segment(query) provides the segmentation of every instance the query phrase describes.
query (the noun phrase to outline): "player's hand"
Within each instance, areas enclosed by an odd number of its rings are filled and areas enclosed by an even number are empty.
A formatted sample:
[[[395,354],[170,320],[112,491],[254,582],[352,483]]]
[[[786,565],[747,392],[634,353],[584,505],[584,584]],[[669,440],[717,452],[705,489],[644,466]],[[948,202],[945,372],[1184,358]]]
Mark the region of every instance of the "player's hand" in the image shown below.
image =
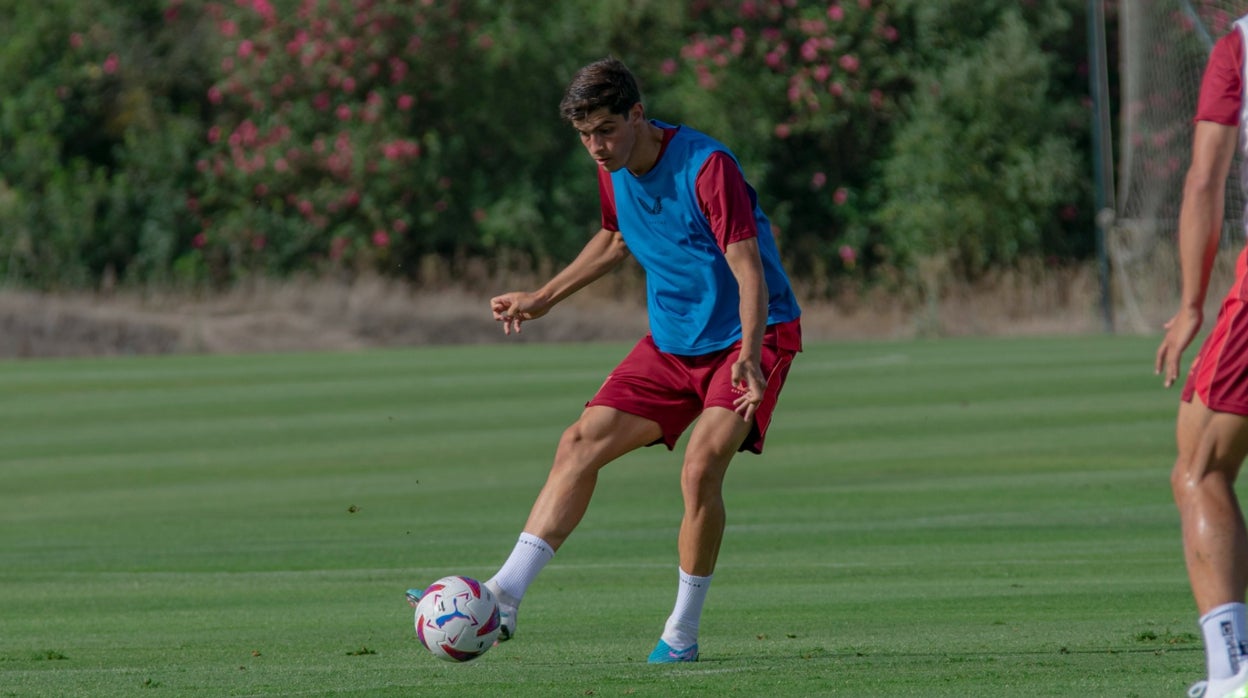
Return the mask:
[[[1181,355],[1198,332],[1203,320],[1203,313],[1197,308],[1183,308],[1165,323],[1166,334],[1157,350],[1154,368],[1155,374],[1163,376],[1163,386],[1170,387],[1178,378]]]
[[[760,364],[756,361],[746,360],[737,360],[731,367],[731,377],[733,389],[741,394],[734,400],[734,410],[747,422],[751,421],[765,393],[767,382],[762,373]]]
[[[522,292],[510,292],[491,299],[490,304],[492,313],[495,320],[503,323],[504,334],[509,335],[513,332],[520,334],[522,322],[540,317],[546,313],[548,307],[541,303],[535,294]]]

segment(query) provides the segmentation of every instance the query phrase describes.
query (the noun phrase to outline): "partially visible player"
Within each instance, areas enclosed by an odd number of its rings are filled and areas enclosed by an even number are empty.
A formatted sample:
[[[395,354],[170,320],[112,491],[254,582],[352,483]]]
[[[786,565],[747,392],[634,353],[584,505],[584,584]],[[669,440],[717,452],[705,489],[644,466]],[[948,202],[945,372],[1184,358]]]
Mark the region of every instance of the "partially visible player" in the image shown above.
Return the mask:
[[[504,640],[516,635],[516,611],[527,588],[584,517],[602,467],[633,449],[661,443],[669,449],[696,419],[684,453],[681,478],[684,512],[677,541],[680,567],[676,604],[648,661],[658,663],[697,661],[700,617],[719,551],[726,520],[722,486],[727,468],[739,449],[760,453],[777,398],[795,354],[801,349],[798,305],[782,266],[769,223],[732,153],[724,145],[688,127],[647,120],[634,75],[619,61],[609,58],[582,67],[571,82],[559,107],[598,166],[602,226],[572,263],[535,292],[508,292],[490,300],[492,314],[508,335],[632,256],[646,272],[649,332],[615,368],[559,442],[546,484],[538,495],[516,547],[496,575],[485,583],[500,600]]]
[[[1248,451],[1248,248],[1238,257],[1236,279],[1221,307],[1216,322],[1192,364],[1182,392],[1176,426],[1177,456],[1170,480],[1180,517],[1187,572],[1200,617],[1206,655],[1207,679],[1192,686],[1188,696],[1210,698],[1248,698],[1248,628],[1244,597],[1248,584],[1248,534],[1234,485]],[[1182,276],[1181,303],[1177,313],[1166,323],[1166,334],[1155,357],[1155,368],[1168,388],[1178,378],[1181,354],[1200,330],[1208,285],[1221,234],[1227,177],[1238,147],[1241,157],[1248,155],[1248,143],[1239,137],[1239,125],[1248,115],[1245,103],[1244,61],[1248,24],[1247,16],[1236,22],[1233,30],[1217,42],[1204,72],[1195,123],[1192,157],[1185,181],[1179,224],[1179,247]]]

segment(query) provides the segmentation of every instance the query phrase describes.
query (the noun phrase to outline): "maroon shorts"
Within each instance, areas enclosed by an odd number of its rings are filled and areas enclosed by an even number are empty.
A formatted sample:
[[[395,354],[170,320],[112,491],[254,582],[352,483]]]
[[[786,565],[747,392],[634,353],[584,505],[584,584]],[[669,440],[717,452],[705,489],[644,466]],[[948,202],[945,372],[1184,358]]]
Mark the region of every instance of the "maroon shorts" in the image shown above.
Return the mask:
[[[661,428],[662,438],[654,443],[663,443],[671,451],[680,436],[697,417],[710,406],[735,410],[734,402],[740,394],[731,384],[731,367],[740,351],[740,342],[720,351],[705,355],[690,357],[662,352],[647,334],[611,373],[587,406],[606,406],[656,422]],[[769,327],[762,348],[761,366],[767,385],[763,399],[756,409],[753,426],[739,450],[761,453],[766,432],[793,358],[800,349],[800,327],[796,321]]]
[[[1248,278],[1248,247],[1238,257],[1235,282],[1225,298],[1217,317],[1216,323],[1193,362],[1183,389],[1182,400],[1190,402],[1193,394],[1199,394],[1204,404],[1214,411],[1225,412],[1248,416]]]

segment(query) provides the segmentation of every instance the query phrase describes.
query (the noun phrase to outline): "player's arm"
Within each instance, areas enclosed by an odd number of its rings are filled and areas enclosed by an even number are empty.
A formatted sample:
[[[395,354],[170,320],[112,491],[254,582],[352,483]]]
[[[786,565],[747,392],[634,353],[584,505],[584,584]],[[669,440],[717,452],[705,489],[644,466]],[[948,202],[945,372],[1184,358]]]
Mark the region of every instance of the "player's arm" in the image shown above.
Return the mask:
[[[757,240],[757,222],[754,217],[754,197],[735,160],[723,152],[717,152],[708,157],[697,177],[696,187],[699,204],[721,249],[738,285],[740,301],[739,312],[742,331],[740,355],[732,367],[732,381],[742,392],[735,407],[745,420],[750,420],[765,391],[766,381],[761,371],[762,342],[766,327],[769,296]]]
[[[1179,247],[1181,274],[1181,300],[1179,310],[1165,325],[1167,332],[1157,352],[1154,371],[1164,375],[1164,386],[1171,386],[1178,377],[1181,354],[1198,332],[1203,320],[1203,307],[1222,229],[1226,182],[1237,144],[1237,127],[1209,121],[1197,121],[1195,129],[1192,158],[1185,180],[1179,219]]]
[[[741,240],[728,245],[724,255],[738,283],[740,298],[739,310],[742,330],[741,349],[737,360],[732,369],[732,383],[745,391],[736,401],[736,409],[746,421],[752,419],[755,409],[762,400],[766,387],[766,380],[761,371],[762,345],[768,313],[768,292],[756,237]]]
[[[511,292],[491,298],[491,308],[494,319],[503,323],[504,333],[519,332],[522,322],[543,316],[558,303],[619,265],[629,255],[628,250],[619,232],[602,228],[592,237],[574,260],[539,289],[531,292]]]

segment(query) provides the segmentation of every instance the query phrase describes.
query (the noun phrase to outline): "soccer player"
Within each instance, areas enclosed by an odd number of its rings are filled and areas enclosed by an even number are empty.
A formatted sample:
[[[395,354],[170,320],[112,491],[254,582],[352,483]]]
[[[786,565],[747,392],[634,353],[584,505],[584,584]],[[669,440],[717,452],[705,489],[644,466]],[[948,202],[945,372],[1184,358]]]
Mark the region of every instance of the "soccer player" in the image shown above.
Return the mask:
[[[1207,679],[1192,686],[1189,696],[1209,698],[1248,698],[1248,624],[1245,617],[1245,592],[1248,585],[1248,533],[1234,486],[1248,448],[1248,252],[1238,257],[1236,279],[1223,303],[1215,324],[1189,369],[1179,405],[1176,430],[1177,456],[1170,480],[1181,521],[1184,555],[1205,644]],[[1200,329],[1204,302],[1221,234],[1227,176],[1237,149],[1248,150],[1248,144],[1239,139],[1238,124],[1247,116],[1243,70],[1248,23],[1248,16],[1236,22],[1233,30],[1215,44],[1203,76],[1195,121],[1192,157],[1186,177],[1179,220],[1179,248],[1182,277],[1180,309],[1165,325],[1167,331],[1155,357],[1155,370],[1168,388],[1177,379],[1181,355]]]
[[[646,272],[649,331],[611,373],[558,443],[553,465],[511,555],[487,585],[500,600],[504,640],[516,635],[516,611],[529,585],[581,521],[593,494],[599,469],[624,454],[647,445],[664,444],[669,450],[696,419],[684,453],[681,478],[684,512],[677,541],[680,568],[675,606],[648,661],[658,663],[697,661],[700,616],[716,563],[725,524],[722,483],[733,455],[740,450],[761,453],[767,428],[791,362],[801,347],[799,307],[781,263],[770,225],[734,156],[724,145],[693,129],[647,119],[635,78],[621,61],[609,57],[579,69],[567,89],[559,107],[597,167],[603,226],[569,265],[534,292],[508,292],[490,299],[491,312],[506,334],[520,332],[522,323],[541,317],[561,301],[632,256]]]

